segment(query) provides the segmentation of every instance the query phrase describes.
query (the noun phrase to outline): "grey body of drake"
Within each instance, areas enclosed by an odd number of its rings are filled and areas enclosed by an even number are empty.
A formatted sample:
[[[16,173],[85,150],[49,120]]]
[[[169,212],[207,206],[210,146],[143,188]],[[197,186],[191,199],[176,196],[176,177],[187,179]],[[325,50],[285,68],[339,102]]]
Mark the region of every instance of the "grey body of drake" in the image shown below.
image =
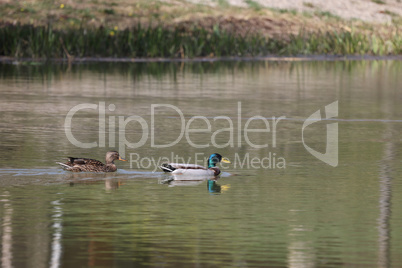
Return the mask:
[[[208,159],[208,168],[200,165],[192,164],[169,163],[164,163],[160,168],[165,172],[169,172],[178,175],[182,174],[188,176],[217,176],[221,173],[220,169],[216,166],[219,162],[230,163],[228,159],[223,157],[217,153],[213,153]]]
[[[63,169],[68,171],[75,172],[114,172],[118,169],[114,163],[115,160],[126,161],[125,159],[121,158],[117,151],[110,151],[106,153],[106,160],[105,164],[100,161],[94,159],[84,158],[80,158],[68,157],[69,162],[63,163],[57,162],[57,164],[61,165]]]

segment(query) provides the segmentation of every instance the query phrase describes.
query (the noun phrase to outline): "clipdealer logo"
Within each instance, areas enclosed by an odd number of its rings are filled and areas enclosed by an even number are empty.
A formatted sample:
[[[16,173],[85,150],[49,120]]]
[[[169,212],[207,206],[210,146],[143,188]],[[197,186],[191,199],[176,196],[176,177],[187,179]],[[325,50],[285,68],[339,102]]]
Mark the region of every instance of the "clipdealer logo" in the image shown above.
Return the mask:
[[[338,123],[331,123],[327,124],[326,129],[326,149],[325,153],[321,153],[313,149],[306,144],[304,138],[304,130],[310,125],[320,121],[326,119],[330,119],[338,116],[338,100],[332,103],[325,106],[325,113],[326,117],[323,119],[321,117],[320,110],[318,110],[308,117],[304,122],[302,128],[302,140],[303,144],[307,151],[318,159],[334,167],[338,166]]]
[[[211,118],[203,116],[194,116],[187,120],[179,108],[170,104],[152,104],[150,108],[150,124],[140,115],[122,116],[109,115],[106,119],[106,111],[113,112],[117,109],[113,103],[106,107],[106,102],[99,102],[98,104],[88,103],[79,104],[71,108],[66,116],[64,126],[67,139],[75,146],[84,149],[99,147],[118,148],[120,155],[125,158],[126,148],[136,149],[144,146],[150,138],[150,148],[165,148],[174,146],[185,139],[190,146],[197,149],[206,148],[212,148],[241,147],[245,145],[255,149],[268,148],[268,142],[260,144],[251,139],[249,133],[267,133],[271,138],[264,141],[270,141],[271,148],[276,148],[277,144],[276,139],[280,121],[285,120],[286,116],[268,118],[258,115],[248,118],[242,125],[242,107],[239,101],[237,107],[237,119],[233,120],[228,116],[218,116]],[[304,130],[313,123],[338,116],[338,100],[325,107],[326,118],[322,119],[319,110],[310,115],[304,122],[302,128],[302,142],[307,151],[318,159],[334,167],[338,166],[338,123],[332,123],[327,125],[326,153],[321,153],[314,150],[305,143]],[[73,135],[72,124],[75,114],[84,109],[97,110],[99,123],[98,141],[88,142],[81,142]],[[161,112],[175,113],[174,119],[180,120],[177,124],[180,128],[177,138],[173,141],[168,143],[158,143],[155,133],[157,116],[162,116]],[[245,166],[252,168],[286,168],[285,158],[276,155],[270,151],[268,156],[260,159],[252,158],[247,152],[242,157],[236,153],[235,158],[241,167]],[[137,122],[141,127],[141,138],[135,143],[127,140],[126,133],[127,125],[131,122]],[[210,134],[210,140],[202,144],[194,142],[191,138],[191,133],[203,133]],[[212,132],[212,127],[216,122],[227,122],[228,127],[222,128]],[[216,136],[222,133],[227,137],[227,142],[223,143]],[[259,121],[261,128],[251,128],[250,124],[254,121]],[[194,122],[204,125],[204,128],[194,128]],[[153,159],[148,162],[157,164],[158,160]],[[138,155],[130,153],[130,158],[133,154],[138,160]],[[108,121],[108,131],[106,131],[106,121]],[[116,134],[116,122],[119,126]],[[106,134],[108,134],[108,145],[106,141]]]

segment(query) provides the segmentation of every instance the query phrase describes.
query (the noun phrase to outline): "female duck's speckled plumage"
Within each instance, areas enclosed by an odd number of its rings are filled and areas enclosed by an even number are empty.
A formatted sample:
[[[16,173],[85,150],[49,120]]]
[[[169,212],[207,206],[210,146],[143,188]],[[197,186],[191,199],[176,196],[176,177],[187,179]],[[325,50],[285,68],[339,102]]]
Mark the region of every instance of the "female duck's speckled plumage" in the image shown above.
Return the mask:
[[[178,175],[183,174],[191,176],[217,176],[221,173],[220,169],[215,165],[220,162],[227,163],[231,163],[228,159],[221,156],[220,154],[214,153],[209,157],[208,162],[208,168],[200,165],[192,164],[169,163],[164,163],[160,168],[165,172],[170,172]]]
[[[115,160],[127,161],[120,157],[118,151],[110,151],[106,153],[106,160],[105,164],[100,161],[93,159],[68,157],[69,161],[65,163],[61,163],[57,162],[58,164],[62,166],[64,170],[75,172],[114,172],[118,169],[114,163],[114,159]]]

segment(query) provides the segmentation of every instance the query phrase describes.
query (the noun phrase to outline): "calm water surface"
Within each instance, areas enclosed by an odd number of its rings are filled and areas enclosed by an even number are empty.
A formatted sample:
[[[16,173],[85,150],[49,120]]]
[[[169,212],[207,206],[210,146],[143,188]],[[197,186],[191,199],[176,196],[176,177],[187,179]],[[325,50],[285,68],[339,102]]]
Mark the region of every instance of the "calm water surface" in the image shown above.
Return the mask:
[[[402,185],[401,181],[402,129],[402,61],[352,61],[348,62],[293,62],[146,63],[57,65],[0,65],[0,215],[1,267],[238,267],[402,267]],[[201,161],[216,151],[232,160],[232,164],[223,164],[224,175],[216,180],[174,181],[155,168],[160,161],[180,157],[187,162]],[[89,157],[103,160],[106,150],[119,150],[129,161],[116,163],[120,170],[111,174],[72,174],[62,170],[55,163],[68,156]],[[306,146],[322,154],[326,151],[327,131],[329,124],[337,124],[339,161],[336,167],[326,164],[308,152]],[[325,106],[338,101],[338,116],[311,124],[302,131],[304,121],[317,111],[325,119]],[[74,114],[70,127],[66,126],[66,115],[79,104],[86,106]],[[79,148],[68,139],[68,131],[78,142],[96,145],[92,148]],[[247,124],[249,129],[269,129],[269,132],[243,132]],[[182,137],[183,124],[189,128],[205,132],[186,132]],[[256,115],[266,119],[267,124],[261,118],[250,121]],[[281,115],[285,119],[275,122]]]

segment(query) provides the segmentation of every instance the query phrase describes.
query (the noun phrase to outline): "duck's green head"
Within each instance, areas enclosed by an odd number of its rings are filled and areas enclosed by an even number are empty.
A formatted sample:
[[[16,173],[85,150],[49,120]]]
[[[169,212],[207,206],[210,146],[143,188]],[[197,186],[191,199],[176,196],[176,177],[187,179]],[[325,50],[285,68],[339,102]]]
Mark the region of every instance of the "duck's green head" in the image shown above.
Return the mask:
[[[208,168],[215,167],[217,163],[221,162],[226,163],[231,163],[227,158],[223,157],[219,154],[217,153],[215,153],[211,155],[208,160]]]

